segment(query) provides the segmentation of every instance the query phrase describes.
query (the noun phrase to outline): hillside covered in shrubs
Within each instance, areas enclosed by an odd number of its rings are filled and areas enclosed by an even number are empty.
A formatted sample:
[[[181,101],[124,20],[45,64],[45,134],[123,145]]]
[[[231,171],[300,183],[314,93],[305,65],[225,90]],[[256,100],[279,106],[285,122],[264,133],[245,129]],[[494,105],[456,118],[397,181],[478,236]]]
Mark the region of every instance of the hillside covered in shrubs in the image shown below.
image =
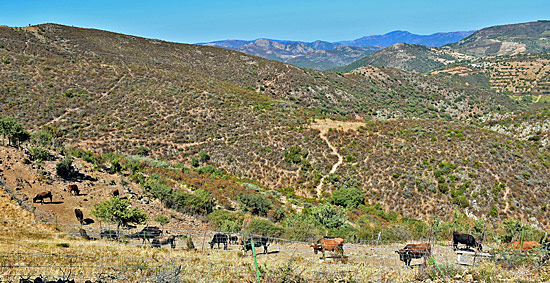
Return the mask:
[[[147,194],[162,201],[167,208],[204,216],[223,229],[236,230],[249,213],[258,217],[248,227],[270,230],[275,235],[284,231],[283,227],[294,227],[306,233],[324,234],[324,229],[339,232],[357,229],[346,220],[372,228],[372,220],[417,225],[414,219],[449,218],[455,209],[482,218],[535,217],[537,223],[547,223],[546,205],[550,197],[543,188],[548,187],[549,153],[547,147],[481,128],[487,115],[504,115],[524,109],[522,102],[445,76],[432,77],[390,68],[363,67],[348,74],[329,73],[299,68],[219,48],[171,43],[94,30],[47,24],[22,28],[0,27],[0,112],[19,121],[30,132],[47,131],[52,137],[53,150],[64,150],[61,144],[70,148],[71,155],[95,164],[98,169],[124,174]],[[324,139],[314,125],[320,119],[331,117],[336,121]],[[338,127],[354,118],[363,125],[346,131]]]

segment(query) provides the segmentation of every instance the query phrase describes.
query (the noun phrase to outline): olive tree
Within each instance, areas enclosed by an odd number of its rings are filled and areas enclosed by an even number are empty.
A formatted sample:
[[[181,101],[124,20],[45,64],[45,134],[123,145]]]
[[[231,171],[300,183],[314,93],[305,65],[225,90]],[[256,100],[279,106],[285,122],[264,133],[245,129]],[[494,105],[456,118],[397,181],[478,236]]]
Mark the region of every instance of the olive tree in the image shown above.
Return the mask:
[[[91,211],[91,214],[97,217],[103,221],[108,223],[117,224],[117,237],[119,234],[120,226],[125,226],[129,224],[140,224],[145,223],[148,219],[147,215],[141,210],[136,208],[132,208],[129,200],[125,199],[121,199],[117,196],[112,198],[101,203],[94,204],[95,209]]]

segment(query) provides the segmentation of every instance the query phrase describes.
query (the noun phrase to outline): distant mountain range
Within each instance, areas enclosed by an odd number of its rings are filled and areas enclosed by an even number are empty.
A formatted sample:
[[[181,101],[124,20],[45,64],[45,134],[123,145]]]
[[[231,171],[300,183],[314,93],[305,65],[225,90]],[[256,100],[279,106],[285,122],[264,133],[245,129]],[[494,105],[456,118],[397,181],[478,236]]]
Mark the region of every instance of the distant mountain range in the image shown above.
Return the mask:
[[[280,61],[298,66],[321,70],[326,70],[347,65],[385,47],[397,43],[420,44],[430,47],[438,47],[447,44],[456,42],[473,33],[473,31],[466,31],[443,33],[435,33],[431,35],[418,35],[405,31],[395,31],[382,35],[376,35],[363,37],[355,40],[336,42],[319,41],[309,42],[267,39],[260,39],[248,41],[244,40],[224,40],[197,44],[218,47],[234,50],[268,59]]]
[[[371,54],[345,66],[331,69],[332,71],[347,72],[365,66],[380,66],[397,68],[422,73],[429,72],[444,67],[449,64],[460,62],[468,62],[472,60],[481,60],[489,56],[495,56],[544,53],[550,51],[550,21],[537,21],[533,22],[488,27],[475,32],[455,43],[448,44],[445,46],[429,48],[423,45],[413,45],[398,43]],[[369,41],[364,40],[366,45]]]
[[[339,43],[348,45],[361,47],[373,45],[387,47],[397,43],[418,44],[430,47],[440,47],[447,44],[457,42],[475,32],[473,31],[463,31],[443,33],[443,32],[436,33],[429,35],[421,35],[413,34],[407,31],[396,30],[382,35],[375,35],[367,36],[354,40],[337,42]]]

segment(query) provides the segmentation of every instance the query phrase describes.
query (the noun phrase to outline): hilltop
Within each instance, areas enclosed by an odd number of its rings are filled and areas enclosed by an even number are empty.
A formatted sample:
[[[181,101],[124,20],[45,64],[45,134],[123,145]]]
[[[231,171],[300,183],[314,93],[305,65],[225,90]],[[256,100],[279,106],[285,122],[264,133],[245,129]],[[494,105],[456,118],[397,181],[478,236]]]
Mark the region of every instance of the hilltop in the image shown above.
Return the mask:
[[[550,21],[539,21],[533,22],[494,26],[482,29],[463,39],[456,43],[448,45],[453,49],[460,52],[481,57],[490,56],[512,55],[523,53],[538,53],[550,51]]]
[[[416,218],[445,217],[455,208],[483,217],[496,210],[491,216],[497,218],[534,216],[541,223],[545,223],[546,213],[539,209],[548,199],[543,193],[537,193],[526,202],[521,201],[532,188],[544,186],[548,172],[546,150],[475,126],[479,118],[494,113],[509,113],[522,109],[518,101],[444,77],[436,78],[390,68],[364,67],[346,75],[305,69],[220,48],[172,43],[95,30],[46,24],[24,28],[0,28],[1,112],[19,119],[30,129],[38,129],[45,125],[58,129],[67,145],[102,154],[140,155],[147,151],[148,157],[163,163],[170,177],[165,182],[176,190],[181,183],[206,190],[215,196],[219,206],[237,210],[241,191],[254,190],[268,196],[275,208],[281,208],[288,213],[328,199],[332,191],[352,186],[365,192],[368,204],[378,203],[403,215]],[[331,118],[336,121],[326,135],[315,126],[321,118]],[[344,131],[338,129],[354,118],[363,125]],[[487,197],[509,200],[505,202],[489,202]],[[173,171],[177,163],[190,170]],[[161,169],[154,167],[147,175]]]
[[[332,69],[341,72],[347,72],[359,67],[371,65],[392,67],[422,73],[430,72],[454,63],[461,63],[466,64],[486,59],[491,56],[507,56],[511,55],[544,53],[550,51],[550,21],[538,21],[536,22],[522,23],[489,27],[477,31],[457,42],[434,48],[427,48],[423,46],[400,44],[387,47],[343,67]]]
[[[398,43],[367,56],[348,65],[338,68],[331,69],[331,71],[342,72],[349,72],[363,66],[381,66],[394,68],[421,73],[425,73],[453,63],[459,60],[463,60],[469,57],[446,49],[441,49],[431,48],[421,45],[415,45],[402,43]]]

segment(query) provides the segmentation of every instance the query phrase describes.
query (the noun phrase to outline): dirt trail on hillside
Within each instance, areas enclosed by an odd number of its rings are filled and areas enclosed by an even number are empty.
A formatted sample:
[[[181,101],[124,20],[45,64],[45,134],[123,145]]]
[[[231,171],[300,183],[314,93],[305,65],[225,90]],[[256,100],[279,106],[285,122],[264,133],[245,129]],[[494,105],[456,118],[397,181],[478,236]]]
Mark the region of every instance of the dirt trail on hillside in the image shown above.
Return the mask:
[[[338,161],[334,164],[328,174],[324,175],[321,179],[319,184],[316,189],[317,196],[321,196],[322,188],[324,184],[325,179],[331,174],[336,172],[337,168],[342,164],[343,160],[343,156],[339,154],[338,150],[332,144],[326,136],[329,130],[330,129],[341,130],[343,131],[356,130],[358,127],[366,125],[364,122],[349,122],[337,121],[329,119],[323,120],[317,120],[309,127],[312,129],[320,130],[319,137],[325,141],[334,154],[338,157]]]

